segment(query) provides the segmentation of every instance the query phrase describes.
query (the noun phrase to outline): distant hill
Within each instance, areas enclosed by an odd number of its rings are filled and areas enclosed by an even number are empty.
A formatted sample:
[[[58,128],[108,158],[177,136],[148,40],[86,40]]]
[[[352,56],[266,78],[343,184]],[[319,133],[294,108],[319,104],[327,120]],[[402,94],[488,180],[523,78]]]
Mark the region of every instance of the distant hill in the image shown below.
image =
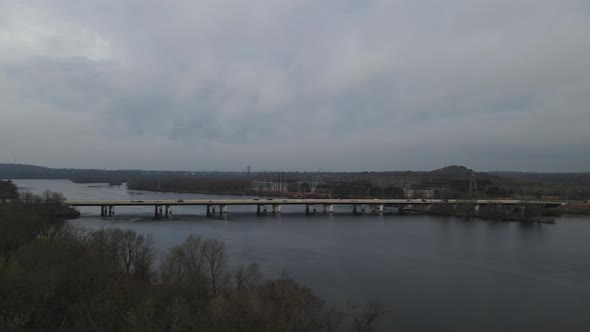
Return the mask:
[[[77,169],[60,169],[24,164],[0,164],[0,179],[68,179],[78,182],[125,182],[128,178],[143,177],[184,176],[221,176],[226,177],[244,175],[240,172],[203,172],[169,171],[121,170]],[[464,166],[454,165],[431,171],[410,171],[360,172],[285,172],[288,178],[297,178],[318,177],[326,179],[349,181],[353,180],[360,181],[372,181],[392,183],[402,183],[407,182],[412,183],[427,182],[435,180],[445,180],[470,177],[474,171]],[[254,178],[266,178],[275,172],[251,173]],[[497,177],[484,173],[476,173],[478,178]]]
[[[519,182],[532,182],[542,184],[560,185],[583,186],[590,186],[590,172],[566,173],[547,173],[525,172],[501,171],[494,171],[489,173],[503,178],[508,181]]]
[[[236,175],[241,173],[225,172],[201,172],[179,171],[159,171],[137,170],[113,170],[87,169],[51,168],[33,165],[4,163],[0,165],[0,179],[68,179],[75,182],[88,183],[104,183],[115,182],[113,183],[126,182],[129,178],[144,177],[181,176],[221,176]]]
[[[431,173],[436,174],[442,175],[457,176],[470,176],[473,171],[464,166],[453,165],[431,171]]]
[[[68,177],[68,170],[61,170],[38,166],[33,165],[19,164],[0,164],[0,178],[9,179],[59,179]]]

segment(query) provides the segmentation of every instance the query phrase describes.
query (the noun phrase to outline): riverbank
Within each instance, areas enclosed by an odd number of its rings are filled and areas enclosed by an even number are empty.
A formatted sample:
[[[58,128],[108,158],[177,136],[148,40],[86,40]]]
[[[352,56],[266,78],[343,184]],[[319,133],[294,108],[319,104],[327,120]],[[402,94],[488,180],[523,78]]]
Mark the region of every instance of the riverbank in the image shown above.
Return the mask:
[[[561,207],[557,209],[558,210],[560,215],[584,216],[590,216],[590,203],[587,201],[584,201],[580,202],[569,202],[568,204]]]
[[[449,216],[461,218],[471,218],[484,220],[488,221],[507,222],[519,222],[532,223],[555,224],[555,218],[551,217],[537,217],[533,216],[515,217],[517,216],[509,217],[502,217],[490,216],[474,214],[460,214],[440,213],[432,212],[427,215],[438,216]]]
[[[34,210],[38,215],[50,218],[67,219],[71,219],[79,217],[82,214],[77,209],[67,206],[60,205],[56,206],[41,203],[27,204],[20,202],[10,203],[0,204],[0,211],[27,210]]]
[[[506,222],[523,222],[546,223],[550,224],[555,223],[555,217],[559,215],[556,209],[545,209],[541,207],[535,207],[531,206],[525,207],[480,206],[473,204],[458,204],[453,206],[434,206],[424,212],[427,214],[471,218],[476,218],[486,220]]]

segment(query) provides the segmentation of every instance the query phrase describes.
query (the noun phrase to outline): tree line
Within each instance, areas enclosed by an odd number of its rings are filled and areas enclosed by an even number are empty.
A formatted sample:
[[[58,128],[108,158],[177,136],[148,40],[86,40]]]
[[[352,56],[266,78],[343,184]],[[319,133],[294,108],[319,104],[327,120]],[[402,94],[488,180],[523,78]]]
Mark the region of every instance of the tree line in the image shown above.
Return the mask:
[[[9,180],[7,181],[0,180],[0,201],[16,199],[18,198],[18,192],[17,187],[13,182]]]
[[[129,189],[140,190],[180,192],[220,194],[228,193],[235,194],[246,194],[251,192],[251,188],[252,178],[215,177],[197,176],[180,176],[178,177],[140,177],[129,179],[127,184]]]

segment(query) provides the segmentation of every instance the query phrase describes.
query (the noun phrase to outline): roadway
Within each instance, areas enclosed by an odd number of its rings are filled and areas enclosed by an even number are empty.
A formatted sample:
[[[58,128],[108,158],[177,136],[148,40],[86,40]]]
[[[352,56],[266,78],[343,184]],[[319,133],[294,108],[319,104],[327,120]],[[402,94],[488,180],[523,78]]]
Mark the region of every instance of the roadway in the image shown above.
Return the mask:
[[[475,200],[453,199],[287,199],[275,198],[273,199],[177,199],[155,200],[67,200],[63,203],[70,206],[180,206],[245,205],[315,205],[360,205],[364,204],[379,205],[441,205],[454,204],[503,205],[541,205],[549,207],[555,207],[563,205],[567,203],[556,201],[528,200]]]

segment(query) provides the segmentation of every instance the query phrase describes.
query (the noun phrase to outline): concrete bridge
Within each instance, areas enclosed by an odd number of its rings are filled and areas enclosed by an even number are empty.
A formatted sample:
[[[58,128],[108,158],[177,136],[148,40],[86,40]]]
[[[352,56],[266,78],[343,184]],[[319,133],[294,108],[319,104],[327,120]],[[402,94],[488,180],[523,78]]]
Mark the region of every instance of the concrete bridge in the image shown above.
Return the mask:
[[[283,205],[299,205],[305,208],[306,215],[317,211],[317,206],[321,207],[323,213],[334,213],[334,205],[345,205],[352,206],[352,214],[363,213],[367,210],[376,213],[382,213],[385,207],[395,207],[401,210],[408,209],[426,210],[433,206],[444,205],[453,207],[462,204],[472,204],[477,212],[481,205],[511,206],[515,207],[538,206],[549,208],[558,207],[567,204],[563,202],[553,201],[511,200],[473,200],[451,199],[275,199],[187,199],[165,200],[66,200],[64,204],[74,207],[100,207],[101,216],[114,216],[116,206],[153,206],[155,217],[172,217],[173,206],[206,206],[207,216],[227,214],[229,206],[256,206],[258,216],[270,207],[273,214],[280,214]]]

